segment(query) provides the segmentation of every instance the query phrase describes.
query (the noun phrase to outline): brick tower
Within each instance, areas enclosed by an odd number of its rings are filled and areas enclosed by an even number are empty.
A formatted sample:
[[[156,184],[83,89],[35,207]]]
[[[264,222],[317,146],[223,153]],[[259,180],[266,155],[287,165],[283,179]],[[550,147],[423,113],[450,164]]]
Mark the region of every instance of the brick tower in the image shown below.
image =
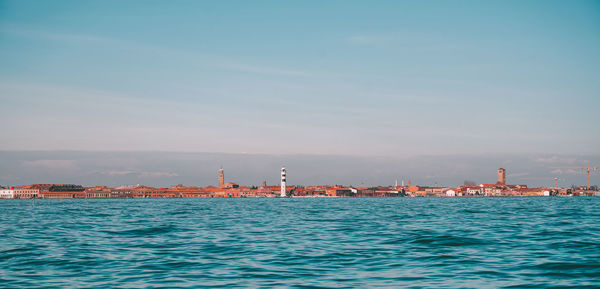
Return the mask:
[[[222,188],[224,185],[224,172],[223,168],[220,168],[218,172],[218,176],[219,188]]]
[[[506,170],[503,168],[499,168],[498,171],[498,179],[497,184],[501,185],[505,185],[506,183]]]

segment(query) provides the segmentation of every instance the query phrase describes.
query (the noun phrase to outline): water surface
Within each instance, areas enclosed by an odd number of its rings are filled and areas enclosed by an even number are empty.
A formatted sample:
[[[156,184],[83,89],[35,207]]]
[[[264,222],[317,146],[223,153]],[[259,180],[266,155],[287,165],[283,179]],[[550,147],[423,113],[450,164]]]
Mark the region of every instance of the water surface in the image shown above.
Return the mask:
[[[474,288],[600,288],[600,197],[585,197],[514,198],[330,198],[308,199],[105,199],[57,200],[0,200],[0,287],[25,288],[38,287],[189,287],[254,287],[337,288],[343,287]]]

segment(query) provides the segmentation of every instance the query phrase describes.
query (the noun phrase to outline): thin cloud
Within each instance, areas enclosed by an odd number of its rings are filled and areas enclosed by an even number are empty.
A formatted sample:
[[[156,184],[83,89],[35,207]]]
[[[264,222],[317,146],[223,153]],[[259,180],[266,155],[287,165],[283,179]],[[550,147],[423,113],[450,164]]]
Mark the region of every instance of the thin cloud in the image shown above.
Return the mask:
[[[110,170],[108,171],[101,171],[100,174],[111,176],[121,176],[133,174],[135,173],[134,171],[126,170]]]
[[[178,54],[182,52],[176,51],[152,45],[139,43],[116,38],[91,34],[83,34],[49,31],[41,29],[34,29],[18,27],[11,27],[2,29],[2,32],[21,37],[57,41],[67,42],[75,44],[80,44],[103,45],[121,49],[138,50],[142,50],[157,53],[161,53]]]
[[[0,175],[0,180],[8,182],[14,182],[20,180],[20,176],[19,176],[15,174],[6,174],[4,175]]]
[[[531,173],[524,172],[522,173],[517,173],[507,174],[507,177],[518,177],[529,176],[530,174]]]
[[[106,171],[99,171],[100,174],[112,177],[123,176],[135,176],[141,178],[164,178],[175,177],[180,176],[176,173],[171,172],[151,171],[146,171],[124,170],[108,170]]]
[[[45,160],[24,161],[21,166],[26,169],[33,170],[41,170],[64,171],[74,171],[79,169],[79,167],[74,160],[53,160],[49,159]]]
[[[563,174],[567,174],[571,175],[576,174],[581,174],[581,170],[574,169],[570,168],[566,169],[555,169],[551,171],[554,174],[559,174],[559,175]]]
[[[91,35],[80,34],[60,33],[52,32],[44,30],[34,29],[30,29],[19,27],[5,27],[1,32],[11,34],[17,36],[31,38],[43,38],[57,40],[75,41],[84,42],[103,42],[114,41],[113,39]]]
[[[143,44],[115,38],[86,34],[79,34],[59,32],[54,32],[37,29],[13,28],[9,29],[3,29],[4,32],[22,37],[33,38],[38,38],[75,43],[80,43],[97,45],[101,44],[124,49],[141,50],[150,52],[163,54],[167,56],[175,56],[184,57],[188,59],[202,59],[202,61],[197,61],[192,64],[208,65],[223,69],[241,72],[246,72],[259,74],[285,76],[313,76],[313,73],[290,69],[269,66],[251,65],[245,64],[240,61],[235,61],[229,58],[216,55],[200,55],[183,51],[170,49],[147,44]]]
[[[175,177],[180,176],[176,173],[170,172],[141,172],[140,174],[139,172],[139,177],[144,178],[156,178],[171,177]]]
[[[570,157],[550,156],[552,157],[539,157],[535,159],[535,162],[539,163],[548,164],[572,164],[576,162],[577,160],[576,158]]]

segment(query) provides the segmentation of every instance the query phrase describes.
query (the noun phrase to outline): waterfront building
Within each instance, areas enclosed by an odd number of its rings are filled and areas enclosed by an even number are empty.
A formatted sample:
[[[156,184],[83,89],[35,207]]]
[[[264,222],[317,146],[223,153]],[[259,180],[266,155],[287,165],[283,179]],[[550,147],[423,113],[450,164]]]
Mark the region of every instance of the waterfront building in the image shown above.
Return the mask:
[[[544,187],[540,188],[524,188],[519,190],[518,192],[519,192],[521,196],[542,196],[549,195],[549,190],[546,188],[542,188]]]
[[[166,190],[166,196],[173,196],[181,198],[201,198],[206,197],[206,194],[202,190],[200,187],[192,186],[187,187],[182,185],[176,185]]]
[[[396,197],[403,196],[402,190],[395,187],[377,187],[375,191],[375,195],[379,197]]]
[[[497,196],[501,195],[501,188],[505,187],[504,186],[499,184],[481,184],[480,187],[482,188],[482,192],[484,196]]]
[[[343,196],[350,197],[397,197],[406,195],[404,189],[399,189],[393,186],[391,187],[383,186],[378,187],[363,187],[351,188],[353,187],[344,188],[350,191],[350,193],[344,192]]]
[[[411,193],[412,196],[419,197],[427,197],[428,195],[427,191],[423,189],[424,190],[419,190]]]
[[[326,195],[330,197],[348,197],[355,196],[355,195],[350,188],[338,187],[331,187],[333,188],[328,188],[326,191]]]
[[[118,187],[120,188],[115,188],[110,190],[110,198],[132,198],[132,188],[128,187]]]
[[[261,186],[256,190],[255,197],[275,197],[278,195],[280,195],[280,186]]]
[[[14,189],[8,188],[10,189],[0,189],[0,199],[10,199],[14,198]]]
[[[466,186],[466,191],[465,196],[481,196],[484,194],[484,190],[483,187],[479,186]]]
[[[39,189],[34,189],[29,186],[25,186],[21,187],[18,187],[14,188],[14,196],[12,196],[16,199],[27,199],[38,198],[39,193]]]
[[[240,190],[237,188],[228,188],[224,187],[218,188],[213,186],[209,186],[202,189],[201,190],[204,195],[203,197],[212,198],[233,198],[240,197]]]
[[[89,187],[85,189],[86,198],[110,198],[111,196],[111,190],[106,186],[98,186],[94,187]]]
[[[356,187],[357,191],[356,196],[359,197],[373,197],[375,194],[376,188],[372,187]]]
[[[32,188],[39,189],[39,198],[47,198],[51,199],[58,198],[86,198],[85,188],[80,185],[66,184],[37,184],[32,186]]]
[[[171,192],[167,192],[167,188],[156,188],[144,186],[138,186],[132,189],[132,196],[135,198],[173,198],[177,197],[177,193]]]
[[[432,197],[437,197],[444,196],[444,192],[449,188],[439,187],[425,187],[422,189],[426,192],[425,196]]]
[[[231,182],[229,182],[224,184],[220,187],[223,188],[238,188],[239,186],[238,184]]]
[[[243,186],[238,188],[239,192],[239,197],[242,198],[255,197],[257,192],[258,188],[254,187],[249,187]]]

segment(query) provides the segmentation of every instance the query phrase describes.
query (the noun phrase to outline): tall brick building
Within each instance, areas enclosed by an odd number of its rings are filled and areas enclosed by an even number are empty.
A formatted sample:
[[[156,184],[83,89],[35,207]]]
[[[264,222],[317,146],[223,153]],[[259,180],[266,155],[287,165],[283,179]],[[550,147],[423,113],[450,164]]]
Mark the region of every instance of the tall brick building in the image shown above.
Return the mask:
[[[499,168],[498,171],[498,179],[497,184],[501,185],[505,185],[506,183],[506,170],[503,168]]]

